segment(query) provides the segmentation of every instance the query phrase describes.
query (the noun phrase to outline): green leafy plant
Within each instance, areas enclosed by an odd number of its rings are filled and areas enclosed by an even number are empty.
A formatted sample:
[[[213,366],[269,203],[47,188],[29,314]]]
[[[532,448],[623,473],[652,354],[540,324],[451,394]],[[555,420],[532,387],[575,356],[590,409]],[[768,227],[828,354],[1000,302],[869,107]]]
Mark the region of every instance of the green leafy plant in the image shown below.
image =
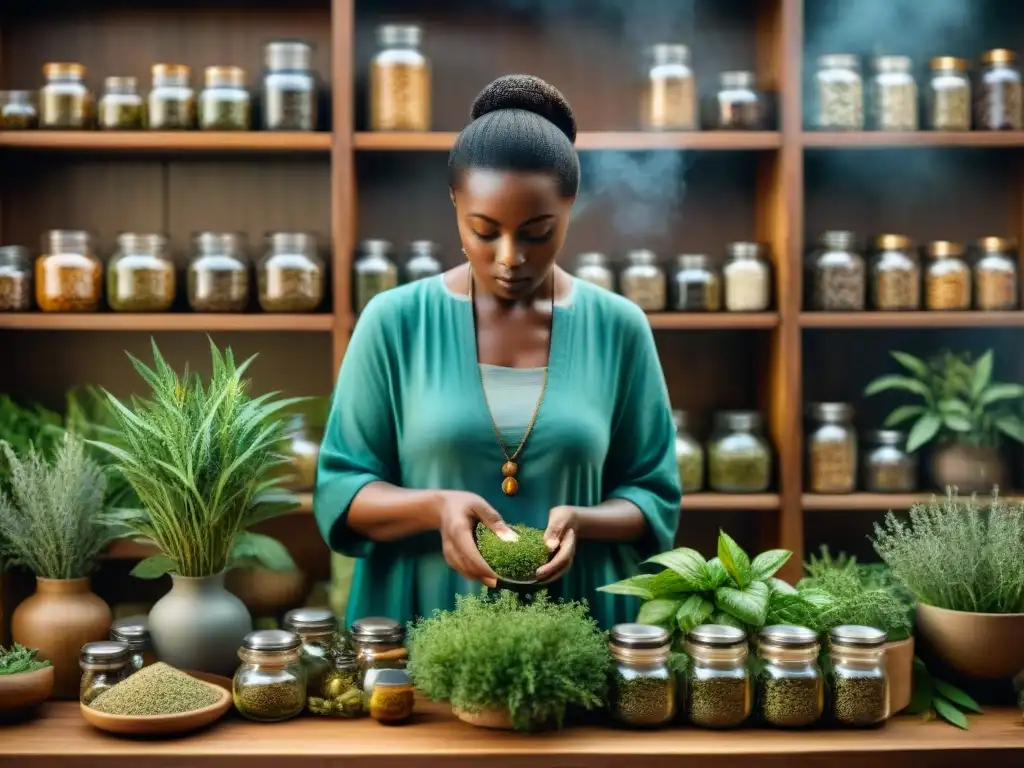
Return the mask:
[[[36,660],[39,650],[27,648],[16,642],[9,650],[0,645],[0,676],[6,676],[35,671],[52,666],[48,660]]]
[[[242,377],[254,357],[237,366],[230,348],[223,353],[211,342],[212,371],[208,386],[196,373],[179,376],[166,362],[154,341],[152,347],[154,362],[152,369],[129,355],[135,368],[152,390],[150,399],[132,398],[130,407],[106,392],[123,441],[120,445],[95,439],[92,444],[108,452],[140,501],[143,509],[118,510],[109,517],[131,534],[151,540],[162,553],[142,561],[132,572],[139,578],[155,578],[171,572],[190,577],[211,576],[233,566],[258,564],[278,571],[295,567],[285,547],[273,538],[248,531],[251,526],[295,508],[299,500],[281,487],[284,480],[276,470],[289,461],[276,451],[284,431],[279,412],[302,399],[276,399],[276,392],[253,398],[248,394],[249,382]]]
[[[0,440],[6,441],[17,455],[26,455],[30,447],[35,449],[47,458],[52,458],[59,447],[64,433],[63,421],[61,415],[36,404],[24,406],[17,403],[9,395],[0,395]],[[0,455],[0,489],[9,488],[11,470],[5,456]]]
[[[915,656],[913,664],[913,692],[911,702],[905,711],[908,714],[921,714],[927,721],[936,717],[964,730],[969,730],[969,722],[966,712],[981,714],[982,710],[976,701],[963,691],[948,683],[933,677],[922,660]]]
[[[529,582],[536,580],[536,571],[550,560],[551,554],[544,540],[544,531],[521,524],[515,524],[510,527],[519,536],[515,541],[505,542],[480,522],[476,529],[476,538],[481,555],[499,577],[512,581]]]
[[[1024,423],[1016,410],[1024,398],[1024,385],[992,381],[994,356],[991,349],[975,360],[970,353],[954,354],[947,351],[927,361],[903,352],[891,352],[892,356],[906,373],[881,376],[870,383],[864,393],[869,396],[891,391],[902,391],[916,396],[923,402],[898,406],[885,420],[885,427],[894,427],[912,420],[906,447],[911,453],[938,438],[980,447],[998,447],[1003,436],[1024,444]]]
[[[521,603],[512,592],[501,591],[493,595],[458,596],[455,610],[441,611],[413,623],[408,631],[409,669],[418,690],[430,699],[449,702],[453,707],[475,713],[495,709],[507,709],[516,730],[532,730],[553,722],[561,727],[568,707],[594,708],[603,704],[610,661],[606,640],[589,614],[585,603],[549,601],[546,591],[538,593],[532,601]]]

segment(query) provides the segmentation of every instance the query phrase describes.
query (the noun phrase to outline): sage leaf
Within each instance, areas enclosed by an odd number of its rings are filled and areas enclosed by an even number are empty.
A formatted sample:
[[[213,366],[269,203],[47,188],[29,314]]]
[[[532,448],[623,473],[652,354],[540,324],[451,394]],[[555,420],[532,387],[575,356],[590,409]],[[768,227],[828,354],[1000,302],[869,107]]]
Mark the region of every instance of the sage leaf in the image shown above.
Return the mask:
[[[905,405],[894,409],[884,421],[884,427],[890,428],[898,425],[910,419],[922,415],[926,410],[925,406],[917,405]]]
[[[916,379],[900,375],[884,375],[871,382],[865,389],[865,396],[871,396],[885,391],[896,390],[903,390],[919,395],[931,402],[931,391],[927,384]]]
[[[932,682],[936,693],[955,704],[962,709],[981,714],[982,710],[979,704],[965,692],[954,686],[941,680],[933,679]]]
[[[931,374],[927,363],[923,360],[907,353],[899,351],[891,351],[890,356],[911,373],[921,378],[926,378]]]
[[[935,710],[939,716],[951,724],[964,730],[969,730],[969,722],[966,715],[945,699],[936,697],[933,702]]]
[[[661,626],[667,629],[672,630],[676,615],[682,603],[680,600],[655,599],[643,603],[637,615],[637,623]]]
[[[719,587],[715,593],[715,600],[719,610],[724,610],[745,624],[758,628],[763,627],[767,614],[770,591],[765,582],[755,581],[743,589],[737,589],[730,587]]]
[[[637,597],[647,601],[651,599],[655,596],[649,588],[649,584],[655,577],[651,574],[642,574],[600,587],[596,591],[612,594]]]
[[[992,375],[994,359],[993,351],[989,349],[975,362],[973,373],[971,380],[971,396],[974,398],[979,398],[984,390],[990,385]]]
[[[753,580],[763,580],[773,576],[790,558],[792,554],[791,550],[779,549],[764,551],[758,555],[751,564],[750,569]]]
[[[746,631],[747,627],[743,622],[726,611],[718,610],[710,616],[708,620],[703,623],[708,624],[731,626]]]
[[[694,590],[688,588],[685,580],[677,573],[669,569],[665,569],[659,573],[648,583],[648,587],[652,594],[653,598],[665,598],[682,593],[690,592]]]
[[[717,554],[726,571],[738,587],[742,589],[751,582],[751,570],[749,557],[730,536],[720,529],[718,540]]]
[[[142,579],[156,579],[161,577],[168,573],[176,572],[176,564],[174,560],[169,557],[162,555],[156,555],[144,559],[137,564],[131,572],[132,576]]]
[[[1024,422],[1018,417],[1014,415],[1005,415],[996,419],[995,426],[999,431],[1020,443],[1024,443]]]
[[[714,613],[715,607],[713,603],[700,595],[694,594],[683,601],[676,614],[676,621],[681,631],[687,633],[704,622]]]
[[[958,414],[947,413],[943,415],[943,424],[952,431],[964,433],[972,431],[974,425],[970,419]]]
[[[729,575],[719,557],[715,557],[707,562],[707,589],[712,590],[724,585],[729,581]]]
[[[672,570],[681,577],[687,589],[694,590],[707,588],[707,563],[703,556],[694,549],[683,547],[655,555],[645,562],[656,563]]]
[[[982,392],[977,401],[978,406],[986,406],[998,401],[1015,400],[1024,397],[1024,386],[1019,384],[1007,383],[1001,383],[992,385]]]
[[[908,436],[906,448],[908,452],[913,453],[933,439],[938,433],[942,425],[942,419],[939,414],[932,412],[928,412],[921,416],[911,429]]]

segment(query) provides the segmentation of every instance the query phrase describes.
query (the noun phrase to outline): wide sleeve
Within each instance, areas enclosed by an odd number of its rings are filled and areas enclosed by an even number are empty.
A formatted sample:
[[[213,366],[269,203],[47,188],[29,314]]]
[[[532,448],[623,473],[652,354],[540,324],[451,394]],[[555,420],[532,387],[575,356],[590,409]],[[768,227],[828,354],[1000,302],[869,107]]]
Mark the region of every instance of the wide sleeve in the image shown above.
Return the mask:
[[[315,516],[322,535],[332,550],[353,557],[367,557],[373,549],[373,542],[350,529],[345,520],[352,501],[363,487],[373,481],[396,483],[399,475],[396,442],[395,406],[397,387],[396,367],[392,352],[395,348],[395,333],[389,320],[385,297],[381,295],[370,302],[358,320],[341,365],[320,450],[314,501]]]

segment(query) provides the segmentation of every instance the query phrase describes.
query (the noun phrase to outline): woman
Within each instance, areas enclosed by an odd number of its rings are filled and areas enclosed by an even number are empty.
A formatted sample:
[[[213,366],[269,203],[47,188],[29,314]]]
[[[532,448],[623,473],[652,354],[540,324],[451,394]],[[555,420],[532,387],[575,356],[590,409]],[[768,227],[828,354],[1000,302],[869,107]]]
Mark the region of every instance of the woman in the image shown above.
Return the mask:
[[[674,432],[664,380],[647,317],[625,298],[575,279],[556,265],[579,184],[575,120],[564,96],[541,79],[510,75],[493,82],[474,100],[471,124],[461,132],[449,157],[450,192],[467,263],[436,277],[400,287],[373,298],[359,319],[342,364],[321,450],[315,504],[319,528],[332,549],[358,558],[347,616],[386,615],[403,622],[454,605],[454,595],[496,585],[496,576],[476,549],[474,530],[479,521],[505,539],[516,538],[508,524],[521,522],[542,529],[553,558],[536,573],[555,596],[587,600],[602,626],[633,618],[634,605],[595,589],[633,574],[642,559],[672,546],[678,521],[680,490],[674,455]]]

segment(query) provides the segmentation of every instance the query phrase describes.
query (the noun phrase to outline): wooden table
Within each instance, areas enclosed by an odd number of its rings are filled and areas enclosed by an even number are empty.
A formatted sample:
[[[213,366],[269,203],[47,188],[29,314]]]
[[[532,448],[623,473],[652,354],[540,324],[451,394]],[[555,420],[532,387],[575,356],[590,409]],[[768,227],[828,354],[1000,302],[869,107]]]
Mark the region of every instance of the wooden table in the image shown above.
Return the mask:
[[[793,733],[753,729],[726,733],[679,728],[644,733],[589,727],[572,728],[559,733],[525,734],[484,731],[455,720],[444,706],[424,703],[414,724],[387,727],[368,719],[347,721],[309,717],[274,725],[248,723],[231,714],[208,731],[172,740],[150,741],[126,740],[95,731],[81,719],[77,703],[50,703],[29,723],[0,726],[0,765],[4,768],[59,768],[164,768],[170,766],[193,768],[295,768],[336,765],[348,768],[447,768],[451,766],[483,766],[487,768],[604,768],[615,766],[722,768],[818,766],[825,768],[905,768],[915,759],[920,766],[955,767],[1024,766],[1024,725],[1018,711],[994,710],[973,718],[968,733],[939,722],[924,723],[917,717],[898,717],[879,730],[863,732],[825,730]]]

